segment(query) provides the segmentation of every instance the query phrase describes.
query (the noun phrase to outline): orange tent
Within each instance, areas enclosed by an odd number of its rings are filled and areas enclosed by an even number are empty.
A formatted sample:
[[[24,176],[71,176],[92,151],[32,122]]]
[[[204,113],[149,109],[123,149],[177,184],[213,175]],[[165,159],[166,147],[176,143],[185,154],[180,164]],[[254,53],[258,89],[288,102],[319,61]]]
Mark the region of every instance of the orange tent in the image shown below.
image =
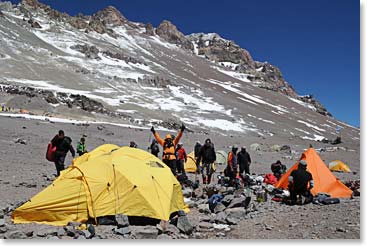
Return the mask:
[[[321,159],[317,153],[313,148],[310,148],[304,152],[299,160],[306,160],[307,164],[307,169],[312,175],[314,182],[314,186],[311,192],[314,196],[315,195],[322,192],[330,194],[331,197],[340,198],[350,198],[352,195],[352,191],[341,182],[333,175],[329,169]],[[275,188],[284,188],[284,189],[288,187],[288,178],[292,171],[298,168],[298,162],[296,162],[281,178],[275,185]]]

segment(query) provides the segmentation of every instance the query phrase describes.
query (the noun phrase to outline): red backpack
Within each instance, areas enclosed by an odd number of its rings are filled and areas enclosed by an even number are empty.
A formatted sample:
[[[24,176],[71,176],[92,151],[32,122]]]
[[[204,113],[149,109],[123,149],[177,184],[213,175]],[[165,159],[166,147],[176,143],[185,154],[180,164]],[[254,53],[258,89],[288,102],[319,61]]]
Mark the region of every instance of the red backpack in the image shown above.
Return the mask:
[[[272,174],[266,174],[264,178],[264,183],[274,185],[276,182],[277,184],[278,179]]]

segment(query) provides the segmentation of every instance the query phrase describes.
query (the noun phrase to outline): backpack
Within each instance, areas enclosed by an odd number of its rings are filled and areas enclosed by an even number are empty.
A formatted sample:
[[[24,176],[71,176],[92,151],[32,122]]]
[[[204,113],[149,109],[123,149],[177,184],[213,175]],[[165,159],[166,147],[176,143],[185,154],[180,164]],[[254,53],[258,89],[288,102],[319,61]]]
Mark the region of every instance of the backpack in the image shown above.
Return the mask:
[[[159,151],[159,148],[157,144],[155,144],[152,146],[151,153],[159,153],[160,149]]]
[[[72,141],[70,137],[65,136],[60,145],[60,150],[63,151],[67,151],[71,148],[70,147]]]

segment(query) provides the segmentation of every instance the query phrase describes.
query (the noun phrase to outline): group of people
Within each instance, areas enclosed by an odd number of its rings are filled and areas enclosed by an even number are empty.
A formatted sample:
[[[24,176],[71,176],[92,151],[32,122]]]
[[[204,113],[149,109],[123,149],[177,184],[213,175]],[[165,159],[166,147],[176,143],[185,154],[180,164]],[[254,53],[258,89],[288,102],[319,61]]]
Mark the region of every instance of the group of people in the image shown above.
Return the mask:
[[[72,144],[72,140],[70,137],[66,136],[63,130],[60,130],[57,135],[55,135],[53,139],[51,141],[52,146],[57,148],[56,149],[54,156],[54,161],[57,173],[57,176],[59,176],[61,171],[65,169],[64,163],[65,161],[66,156],[69,151],[70,151],[74,159],[76,155],[75,150]],[[83,136],[77,144],[77,151],[76,151],[79,155],[80,156],[86,153],[87,153],[86,145],[84,137]]]
[[[224,171],[225,176],[229,177],[230,178],[230,182],[233,186],[237,177],[242,178],[240,179],[244,180],[244,175],[249,174],[250,174],[250,170],[251,160],[250,154],[246,151],[246,146],[241,147],[241,149],[238,153],[238,147],[239,146],[236,145],[232,146],[232,150],[228,153],[227,166],[225,170]]]
[[[171,171],[177,178],[178,174],[186,176],[184,165],[187,160],[187,156],[186,151],[181,142],[179,142],[186,128],[184,124],[176,137],[168,133],[163,140],[152,126],[151,131],[155,137],[149,148],[152,154],[158,157],[160,150],[158,145],[163,146],[162,160],[171,170]],[[306,202],[312,198],[311,191],[314,185],[311,173],[307,171],[307,162],[301,159],[297,169],[292,171],[288,178],[288,188],[290,192],[289,202],[292,204],[300,203],[300,199],[305,198]],[[243,180],[246,174],[250,174],[251,156],[246,150],[246,146],[241,147],[240,152],[237,145],[233,145],[231,150],[228,154],[227,165],[224,171],[224,175],[228,177],[231,185],[234,185],[235,180],[239,178]],[[214,145],[208,137],[202,146],[200,142],[196,142],[194,149],[194,154],[197,168],[197,172],[202,174],[203,184],[210,184],[215,168],[213,166],[216,160],[216,154]],[[64,164],[67,153],[70,151],[74,159],[76,152],[81,156],[87,152],[85,140],[83,136],[77,144],[77,151],[75,152],[71,138],[65,135],[64,131],[60,130],[56,136],[51,140],[52,146],[57,147],[54,156],[54,161],[58,177],[61,171],[65,168]],[[279,180],[286,171],[286,167],[279,160],[271,165],[271,169],[275,177]],[[132,141],[129,146],[136,148],[137,144]]]

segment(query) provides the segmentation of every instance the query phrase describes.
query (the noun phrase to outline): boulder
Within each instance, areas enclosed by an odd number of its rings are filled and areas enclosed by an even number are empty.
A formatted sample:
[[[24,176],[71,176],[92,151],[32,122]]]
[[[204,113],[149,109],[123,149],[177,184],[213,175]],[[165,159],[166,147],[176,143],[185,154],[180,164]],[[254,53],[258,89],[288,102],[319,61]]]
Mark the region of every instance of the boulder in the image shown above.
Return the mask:
[[[0,219],[0,227],[4,227],[5,225],[5,219],[1,218],[3,219]]]
[[[226,195],[221,201],[222,204],[223,202],[223,205],[228,206],[234,198],[234,195]]]
[[[252,199],[249,197],[244,197],[242,196],[238,198],[234,198],[228,206],[227,208],[246,207],[247,207],[249,203],[249,199]]]
[[[199,227],[205,229],[209,229],[213,227],[213,225],[211,223],[207,222],[203,222],[205,221],[201,222],[198,224]]]
[[[129,221],[128,216],[122,214],[118,214],[115,216],[116,222],[117,220],[118,227],[125,227],[129,226]]]
[[[156,227],[154,226],[143,226],[145,227],[137,226],[132,228],[131,227],[131,231],[135,236],[135,238],[140,239],[156,239],[158,235],[158,231]]]
[[[129,227],[123,227],[121,228],[114,228],[113,230],[115,234],[120,235],[125,235],[130,233],[131,232]]]
[[[219,212],[216,216],[215,218],[215,222],[220,224],[224,224],[227,223],[226,218],[227,218],[227,214],[224,212]]]
[[[216,214],[225,210],[226,208],[226,206],[224,204],[220,203],[219,203],[215,206],[214,210],[214,214],[215,212]]]
[[[209,204],[202,204],[198,205],[198,211],[201,213],[210,214],[211,212],[209,208]]]
[[[28,237],[25,235],[26,234],[22,232],[17,230],[13,230],[15,231],[9,231],[5,234],[5,238],[8,239],[25,239]]]
[[[193,227],[191,223],[189,221],[187,217],[188,216],[179,216],[177,222],[177,228],[183,233],[187,234],[191,234],[193,231]]]
[[[200,221],[207,222],[211,221],[211,216],[207,215],[200,215],[200,219],[199,217]]]
[[[229,224],[236,224],[240,221],[244,219],[246,215],[246,211],[244,208],[240,207],[235,207],[237,208],[227,208],[225,211],[226,216],[226,220],[228,223]]]
[[[8,230],[8,228],[4,226],[5,227],[0,227],[0,234],[6,233]]]

